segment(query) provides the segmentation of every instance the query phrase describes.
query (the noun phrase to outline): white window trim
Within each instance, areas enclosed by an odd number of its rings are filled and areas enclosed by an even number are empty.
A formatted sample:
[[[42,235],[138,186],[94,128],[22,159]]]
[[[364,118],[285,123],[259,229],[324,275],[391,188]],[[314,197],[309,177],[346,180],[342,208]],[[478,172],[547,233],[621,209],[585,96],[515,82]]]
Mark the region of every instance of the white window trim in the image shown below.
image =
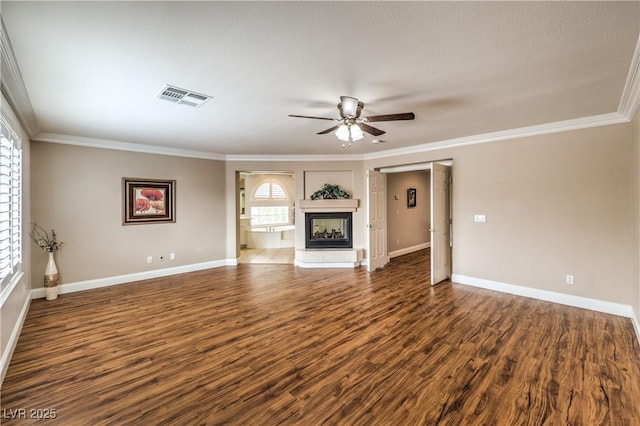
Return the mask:
[[[23,268],[24,260],[24,231],[23,227],[24,209],[23,201],[24,181],[24,163],[21,132],[19,133],[20,128],[15,126],[12,120],[5,113],[3,109],[0,118],[0,123],[7,132],[9,137],[8,140],[12,142],[10,164],[11,176],[13,176],[15,161],[14,154],[16,149],[19,156],[18,183],[17,206],[18,210],[17,221],[14,222],[15,216],[12,214],[15,208],[12,199],[9,209],[9,213],[11,224],[9,237],[11,245],[9,251],[11,258],[11,270],[8,275],[1,279],[7,281],[0,292],[0,308],[4,304],[10,295],[24,276]],[[13,246],[16,240],[19,246],[18,260],[14,261],[14,255],[15,250]],[[11,181],[10,190],[13,194],[14,185]],[[16,228],[15,222],[17,222],[17,235],[14,239]]]

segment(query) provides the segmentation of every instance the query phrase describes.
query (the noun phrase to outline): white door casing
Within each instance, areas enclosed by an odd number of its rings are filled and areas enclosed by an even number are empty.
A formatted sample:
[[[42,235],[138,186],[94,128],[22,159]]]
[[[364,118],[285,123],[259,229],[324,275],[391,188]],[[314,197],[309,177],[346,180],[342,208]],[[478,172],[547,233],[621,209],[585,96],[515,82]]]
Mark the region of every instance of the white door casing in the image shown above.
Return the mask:
[[[431,266],[431,284],[434,285],[450,277],[451,271],[450,217],[450,181],[451,171],[450,167],[434,162],[431,168]]]
[[[389,262],[387,243],[386,214],[386,174],[373,170],[369,170],[367,174],[368,196],[367,201],[368,227],[368,271],[373,271],[385,265]]]

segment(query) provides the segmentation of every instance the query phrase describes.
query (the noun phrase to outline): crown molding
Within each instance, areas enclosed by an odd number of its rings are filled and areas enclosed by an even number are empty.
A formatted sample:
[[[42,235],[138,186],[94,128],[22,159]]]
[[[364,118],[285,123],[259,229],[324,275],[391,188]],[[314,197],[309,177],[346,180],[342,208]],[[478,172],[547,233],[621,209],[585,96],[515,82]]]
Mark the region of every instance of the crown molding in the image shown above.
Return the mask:
[[[627,117],[617,112],[587,117],[518,128],[495,132],[464,137],[440,141],[414,146],[383,151],[364,155],[364,160],[370,160],[410,154],[414,154],[442,149],[459,147],[469,145],[487,143],[500,141],[561,132],[625,123],[630,121]]]
[[[410,154],[414,154],[442,149],[459,147],[469,145],[487,143],[547,134],[625,123],[632,121],[627,115],[616,112],[543,124],[458,138],[439,141],[403,148],[391,149],[369,154],[337,155],[300,155],[296,156],[248,155],[226,155],[226,161],[364,161]]]
[[[369,154],[335,155],[229,155],[140,144],[50,133],[41,133],[31,139],[35,141],[65,144],[88,147],[184,157],[217,160],[221,161],[272,162],[346,161],[364,161],[425,152],[449,148],[508,140],[547,134],[625,123],[630,121],[629,117],[617,112],[611,113],[507,130],[440,141],[403,148],[387,150]]]
[[[630,122],[634,117],[640,105],[640,35],[639,35],[631,62],[626,81],[621,97],[618,109],[618,112],[628,118]]]
[[[226,161],[225,155],[213,153],[198,151],[148,145],[109,140],[50,133],[44,132],[31,139],[34,141],[56,143],[86,147],[126,151],[153,154],[204,159]]]
[[[226,155],[226,161],[236,161],[259,162],[283,162],[306,161],[362,161],[364,158],[362,154],[350,154],[346,155],[338,154],[328,154],[326,155]]]
[[[31,137],[40,132],[36,117],[31,104],[14,52],[3,21],[0,16],[0,31],[1,69],[1,90],[28,136]]]
[[[258,155],[228,155],[201,151],[180,149],[133,143],[60,134],[54,133],[43,132],[30,139],[34,141],[70,145],[94,148],[118,150],[151,154],[175,156],[193,158],[227,161],[270,162],[333,161],[363,161],[363,155]]]

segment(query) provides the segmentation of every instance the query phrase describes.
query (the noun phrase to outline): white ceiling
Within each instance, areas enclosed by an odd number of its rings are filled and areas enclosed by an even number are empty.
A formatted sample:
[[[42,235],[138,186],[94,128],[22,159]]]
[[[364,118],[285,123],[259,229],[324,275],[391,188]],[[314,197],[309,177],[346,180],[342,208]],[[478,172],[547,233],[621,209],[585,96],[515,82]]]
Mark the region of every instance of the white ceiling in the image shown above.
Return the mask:
[[[147,145],[149,149],[175,149],[227,155],[291,155],[372,154],[490,133],[618,112],[640,31],[640,2],[188,2],[18,2],[2,0],[2,16],[37,122],[35,139],[76,141],[82,143]],[[333,134],[315,135],[333,124],[328,121],[289,118],[288,114],[338,117],[337,104],[341,95],[355,96],[366,104],[362,116],[414,111],[416,120],[374,124],[388,133],[379,138],[387,142],[373,145],[371,135],[344,150]],[[214,96],[198,110],[155,99],[166,83]]]

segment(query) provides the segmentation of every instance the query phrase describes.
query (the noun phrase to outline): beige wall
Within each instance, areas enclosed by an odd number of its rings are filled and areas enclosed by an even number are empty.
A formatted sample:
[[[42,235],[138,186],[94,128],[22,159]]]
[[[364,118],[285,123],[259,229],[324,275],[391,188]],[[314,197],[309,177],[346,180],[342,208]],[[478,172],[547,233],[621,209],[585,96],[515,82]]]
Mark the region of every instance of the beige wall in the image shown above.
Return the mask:
[[[393,252],[406,249],[430,242],[430,215],[431,211],[430,188],[430,172],[424,171],[417,171],[387,174],[387,234],[388,252]],[[415,188],[417,196],[416,208],[407,208],[407,192],[408,188]]]
[[[64,244],[63,250],[56,255],[62,284],[225,259],[224,241],[226,232],[225,189],[224,163],[219,161],[157,155],[47,143],[33,142],[31,146],[32,208],[32,220],[45,227],[55,229]],[[122,226],[122,177],[176,179],[176,223]],[[43,287],[40,278],[45,268],[46,256],[42,251],[34,249],[32,255],[33,288]],[[170,252],[176,252],[176,261],[167,260]],[[152,255],[155,261],[148,265],[145,258]],[[159,256],[165,256],[165,262],[159,262]]]
[[[635,239],[631,230],[635,229],[633,213],[632,150],[631,124],[623,124],[440,150],[364,162],[368,168],[453,158],[453,273],[459,275],[614,302],[629,305],[633,297],[633,272]],[[477,213],[487,214],[487,223],[474,223],[472,216]],[[574,286],[565,284],[565,274],[575,275]]]
[[[321,189],[325,184],[336,185],[351,195],[352,195],[353,191],[354,176],[352,170],[323,170],[321,171],[305,171],[304,176],[304,195],[299,198],[310,199],[312,194]]]

